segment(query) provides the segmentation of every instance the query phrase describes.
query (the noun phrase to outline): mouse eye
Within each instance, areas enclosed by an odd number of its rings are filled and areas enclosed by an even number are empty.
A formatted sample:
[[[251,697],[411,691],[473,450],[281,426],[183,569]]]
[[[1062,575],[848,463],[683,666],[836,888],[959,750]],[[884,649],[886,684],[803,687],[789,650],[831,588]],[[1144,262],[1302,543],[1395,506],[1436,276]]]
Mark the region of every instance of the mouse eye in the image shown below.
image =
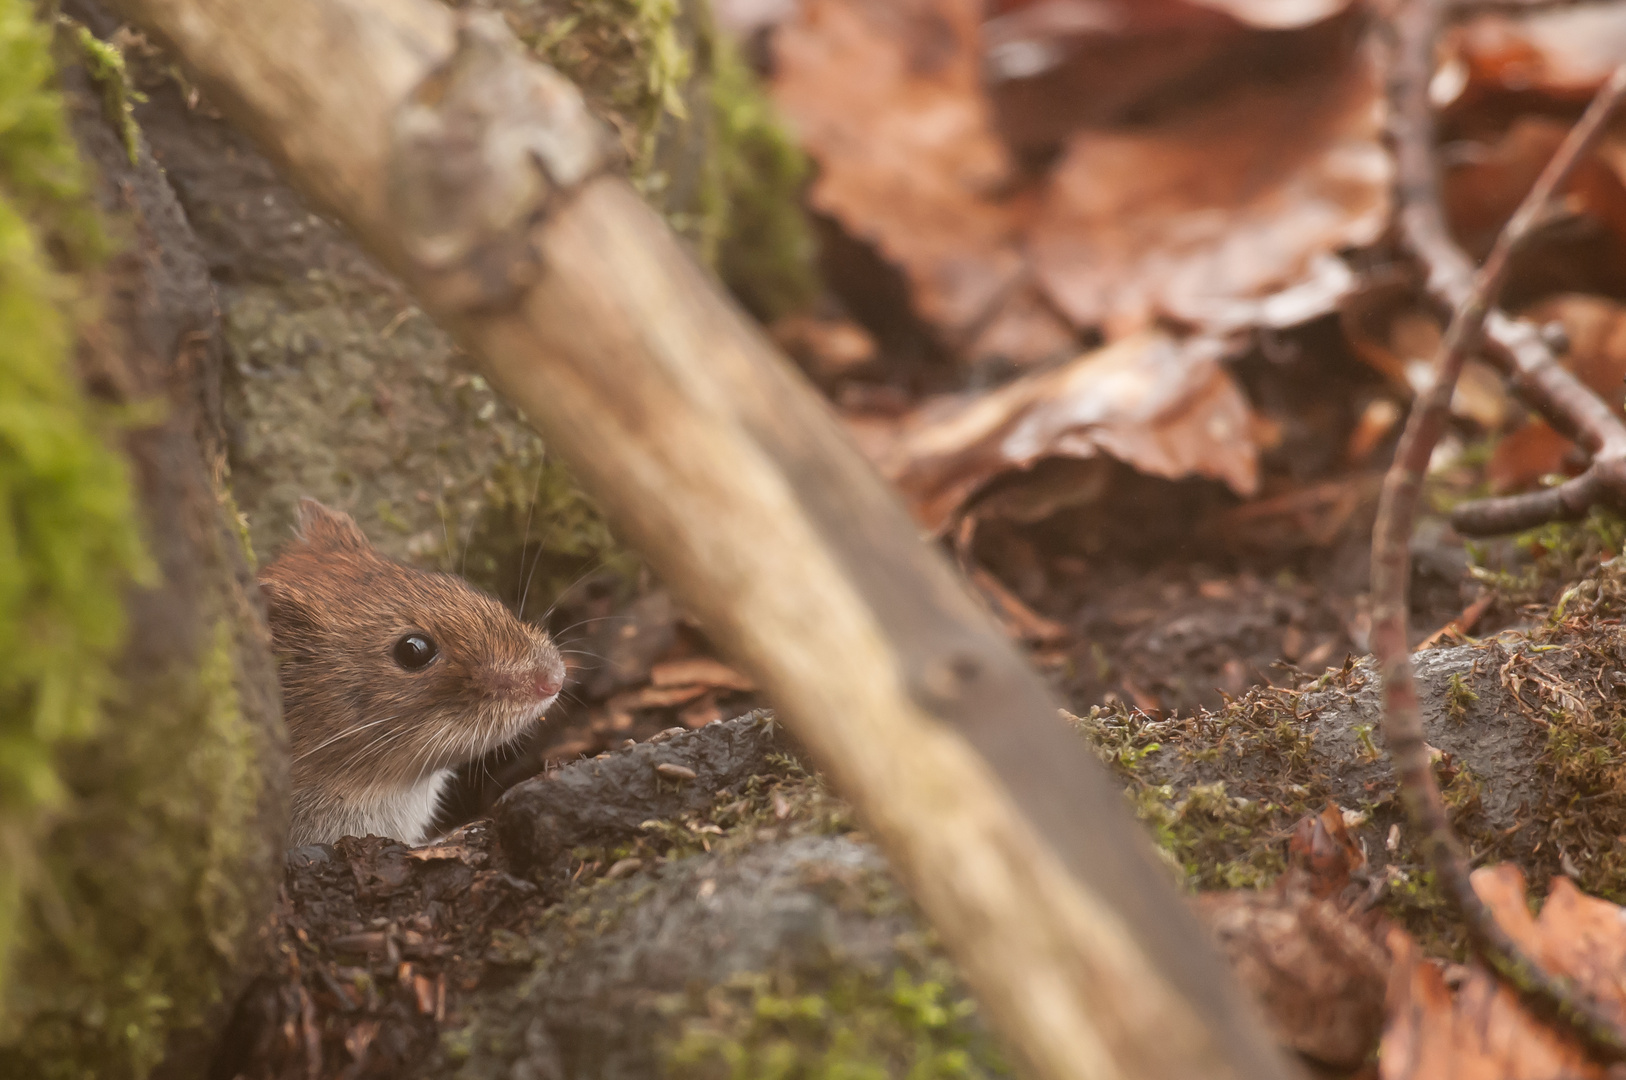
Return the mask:
[[[393,650],[393,657],[397,664],[405,670],[412,671],[421,669],[434,659],[438,653],[437,647],[431,638],[421,633],[410,633],[397,640]]]

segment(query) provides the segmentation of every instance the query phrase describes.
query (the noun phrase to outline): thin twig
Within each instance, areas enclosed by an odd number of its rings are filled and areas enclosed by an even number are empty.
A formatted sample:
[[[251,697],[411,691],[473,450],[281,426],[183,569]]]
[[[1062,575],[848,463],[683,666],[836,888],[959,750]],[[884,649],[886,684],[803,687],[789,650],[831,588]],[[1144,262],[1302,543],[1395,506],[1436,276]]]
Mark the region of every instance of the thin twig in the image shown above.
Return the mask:
[[[1558,488],[1470,503],[1455,511],[1452,524],[1464,535],[1484,535],[1512,532],[1552,520],[1579,518],[1599,502],[1626,509],[1626,426],[1600,397],[1560,364],[1538,327],[1497,310],[1493,300],[1483,313],[1479,345],[1483,356],[1502,372],[1519,396],[1562,434],[1575,440],[1592,458],[1586,474]],[[1415,26],[1424,5],[1409,4],[1398,22],[1402,40],[1394,66],[1391,119],[1397,157],[1400,231],[1427,271],[1427,289],[1446,311],[1462,311],[1471,303],[1476,285],[1475,265],[1450,236],[1443,211],[1434,152],[1434,131],[1427,87],[1433,72],[1433,46],[1439,13],[1424,27]],[[1600,91],[1578,131],[1596,117],[1588,139],[1593,138],[1620,94],[1620,71]],[[1549,202],[1533,208],[1524,228],[1544,213]],[[1510,237],[1512,221],[1502,238]]]
[[[1466,357],[1480,345],[1514,252],[1537,223],[1626,90],[1626,64],[1603,87],[1505,227],[1487,259],[1461,295],[1436,359],[1434,383],[1415,403],[1381,492],[1372,554],[1373,649],[1384,678],[1384,732],[1408,814],[1439,887],[1460,915],[1478,952],[1492,968],[1534,1002],[1569,1025],[1598,1054],[1613,1059],[1626,1058],[1626,1032],[1567,983],[1547,973],[1512,941],[1471,887],[1469,859],[1453,834],[1424,738],[1408,643],[1409,540],[1429,459],[1448,416],[1450,399]],[[1403,223],[1413,244],[1434,254],[1428,261],[1432,291],[1453,293],[1464,260],[1445,232],[1432,157],[1432,121],[1426,91],[1433,64],[1433,46],[1446,4],[1443,0],[1422,0],[1405,5],[1396,22],[1401,41],[1393,64]]]

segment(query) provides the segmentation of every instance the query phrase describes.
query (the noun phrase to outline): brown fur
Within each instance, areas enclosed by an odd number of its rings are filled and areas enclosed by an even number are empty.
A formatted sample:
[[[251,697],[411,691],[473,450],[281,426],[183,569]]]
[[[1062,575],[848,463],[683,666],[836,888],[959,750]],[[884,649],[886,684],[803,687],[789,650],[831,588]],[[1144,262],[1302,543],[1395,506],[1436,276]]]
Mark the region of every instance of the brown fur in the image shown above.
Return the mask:
[[[258,574],[267,605],[291,745],[294,811],[290,842],[295,845],[329,841],[361,829],[392,829],[396,838],[415,843],[425,840],[446,771],[515,739],[537,720],[565,677],[559,650],[542,630],[520,622],[500,603],[454,576],[417,570],[379,555],[349,516],[303,499],[296,540]],[[419,671],[405,670],[393,657],[397,641],[414,631],[428,636],[438,648],[438,656]]]

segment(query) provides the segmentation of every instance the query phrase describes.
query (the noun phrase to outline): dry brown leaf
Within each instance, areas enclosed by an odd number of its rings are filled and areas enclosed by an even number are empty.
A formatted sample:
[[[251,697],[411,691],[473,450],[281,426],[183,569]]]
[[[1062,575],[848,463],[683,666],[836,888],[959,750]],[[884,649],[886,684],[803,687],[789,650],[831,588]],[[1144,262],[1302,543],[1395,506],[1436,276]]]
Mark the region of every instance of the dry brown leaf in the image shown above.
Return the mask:
[[[717,688],[736,691],[752,691],[756,686],[749,677],[721,662],[708,657],[688,657],[656,663],[650,670],[650,682],[657,687],[699,686],[708,689]]]
[[[1388,222],[1392,164],[1382,144],[1383,98],[1372,58],[1361,50],[1340,69],[1285,87],[1252,89],[1144,132],[1081,131],[1070,139],[1030,234],[1037,277],[1061,309],[1079,325],[1105,324],[1111,337],[1132,332],[1163,314],[1199,327],[1225,330],[1254,325],[1290,325],[1330,310],[1354,287],[1354,276],[1334,254],[1339,248],[1372,243]]]
[[[1626,416],[1626,306],[1603,298],[1578,293],[1552,297],[1524,310],[1521,316],[1538,324],[1556,324],[1562,328],[1569,344],[1560,361],[1622,416]],[[1565,471],[1575,445],[1540,420],[1531,420],[1499,440],[1486,467],[1486,478],[1497,493],[1525,489],[1544,476]]]
[[[679,721],[687,729],[697,729],[724,719],[723,710],[716,702],[714,693],[709,693],[682,710],[679,715]]]
[[[980,0],[806,0],[795,18],[782,25],[775,36],[774,97],[820,169],[808,197],[815,208],[836,218],[849,233],[869,242],[908,276],[916,312],[954,341],[986,321],[1022,273],[1013,212],[999,197],[1014,175],[1008,153],[991,128],[989,107],[981,91],[979,30]]]
[[[1365,857],[1349,833],[1342,809],[1330,802],[1322,812],[1302,818],[1289,839],[1288,851],[1290,859],[1301,872],[1310,895],[1324,899],[1337,895],[1350,883],[1351,875],[1366,863]]]
[[[1026,469],[1045,457],[1089,458],[1105,453],[1147,474],[1173,478],[1197,475],[1222,480],[1240,495],[1252,495],[1258,484],[1257,451],[1251,437],[1250,410],[1242,391],[1221,363],[1228,347],[1212,339],[1177,340],[1159,332],[1148,332],[1081,356],[1058,368],[1023,377],[981,396],[937,398],[896,420],[849,419],[860,445],[904,496],[922,526],[935,533],[946,527],[954,513],[982,487],[1000,475]]]
[[[1375,505],[1380,478],[1370,473],[1358,473],[1353,476],[1311,484],[1220,511],[1205,522],[1200,531],[1225,537],[1227,545],[1245,549],[1281,552],[1328,546],[1337,541],[1362,510]]]
[[[1219,10],[1243,23],[1262,29],[1283,30],[1305,26],[1331,18],[1350,6],[1350,0],[1188,0],[1192,5]]]
[[[1263,891],[1237,890],[1197,896],[1197,912],[1212,932],[1240,982],[1262,1006],[1280,1042],[1329,1065],[1353,1068],[1368,1057],[1383,1027],[1385,987],[1389,958],[1370,930],[1334,904],[1286,884]]]
[[[1546,299],[1523,311],[1523,317],[1538,324],[1559,323],[1568,342],[1562,363],[1618,412],[1626,416],[1622,399],[1626,392],[1626,305],[1600,297],[1582,294],[1566,294]]]
[[[689,684],[669,687],[649,686],[615,695],[606,701],[605,705],[612,715],[628,713],[632,710],[652,708],[662,708],[685,704],[697,698],[706,692],[707,688],[700,685]]]
[[[1077,127],[1115,122],[1187,81],[1222,67],[1251,36],[1245,27],[1220,13],[1176,0],[1038,0],[1032,3],[997,4],[1000,10],[984,26],[984,67],[1000,133],[1018,148],[1040,149],[1054,145]]]
[[[1574,445],[1571,441],[1540,420],[1531,420],[1498,439],[1485,469],[1485,477],[1494,493],[1503,494],[1528,489],[1545,476],[1562,472]]]
[[[1436,96],[1462,104],[1492,92],[1534,93],[1577,103],[1587,102],[1626,53],[1626,6],[1616,3],[1564,5],[1517,15],[1490,12],[1467,21],[1446,38],[1447,59],[1436,85]]]
[[[1567,134],[1569,123],[1538,116],[1521,116],[1502,135],[1490,142],[1458,145],[1442,177],[1442,200],[1454,235],[1472,252],[1485,253]],[[1565,186],[1565,204],[1572,212],[1585,213],[1626,239],[1626,187],[1609,155],[1614,152],[1626,166],[1626,149],[1607,147],[1582,160]]]
[[[1382,1080],[1588,1080],[1609,1075],[1604,1068],[1589,1060],[1576,1041],[1530,1016],[1514,993],[1476,962],[1467,967],[1453,990],[1435,962],[1425,958],[1410,937],[1398,929],[1390,932],[1390,951],[1394,958],[1380,1059]],[[1582,894],[1568,879],[1555,879],[1539,919],[1529,915],[1524,878],[1513,864],[1500,864],[1473,872],[1472,885],[1510,936],[1555,975],[1572,979],[1618,1022],[1626,1018],[1626,993],[1619,976],[1626,967],[1626,915],[1619,906]]]

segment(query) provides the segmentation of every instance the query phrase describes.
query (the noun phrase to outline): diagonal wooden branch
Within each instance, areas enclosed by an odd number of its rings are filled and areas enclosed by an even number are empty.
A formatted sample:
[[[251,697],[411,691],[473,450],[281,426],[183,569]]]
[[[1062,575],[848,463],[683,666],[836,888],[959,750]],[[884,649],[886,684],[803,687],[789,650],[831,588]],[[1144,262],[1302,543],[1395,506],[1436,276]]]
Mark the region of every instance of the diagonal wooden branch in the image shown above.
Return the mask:
[[[750,671],[881,842],[1002,1032],[1042,1078],[1286,1078],[1292,1072],[1262,1032],[1127,812],[1117,788],[1057,716],[1056,703],[850,443],[831,412],[692,261],[625,181],[607,172],[601,138],[569,84],[524,58],[498,20],[457,17],[429,0],[118,0],[121,11],[172,46],[209,92],[312,197],[335,213],[485,365],[494,383],[521,406],[716,641]]]
[[[1581,518],[1595,504],[1626,508],[1626,426],[1596,394],[1559,363],[1538,328],[1526,321],[1510,317],[1492,304],[1485,314],[1478,349],[1508,379],[1515,392],[1557,430],[1576,441],[1592,458],[1586,473],[1553,489],[1468,503],[1453,513],[1453,526],[1468,536],[1512,532],[1548,521]],[[1403,40],[1392,75],[1391,126],[1394,131],[1402,237],[1426,268],[1428,290],[1446,311],[1462,311],[1473,299],[1476,276],[1475,266],[1450,235],[1441,201],[1428,87],[1433,73],[1434,32],[1402,23]]]
[[[1626,92],[1626,65],[1622,65],[1604,86],[1514,214],[1459,301],[1436,360],[1434,385],[1415,402],[1381,492],[1372,550],[1373,650],[1384,680],[1384,736],[1394,762],[1406,809],[1440,889],[1462,918],[1477,950],[1496,971],[1541,1007],[1572,1027],[1597,1053],[1612,1058],[1626,1057],[1626,1033],[1607,1015],[1543,969],[1514,943],[1471,887],[1469,859],[1454,836],[1424,738],[1408,643],[1409,540],[1430,456],[1449,415],[1449,403],[1464,361],[1481,343],[1514,251],[1529,233]],[[1451,245],[1438,215],[1426,216],[1439,205],[1432,164],[1418,159],[1432,153],[1432,126],[1426,92],[1441,15],[1442,0],[1414,0],[1403,8],[1396,24],[1402,42],[1393,68],[1401,88],[1397,122],[1407,125],[1397,141],[1405,180],[1417,186],[1402,193],[1407,232],[1437,249],[1430,276],[1457,271],[1441,245]]]

